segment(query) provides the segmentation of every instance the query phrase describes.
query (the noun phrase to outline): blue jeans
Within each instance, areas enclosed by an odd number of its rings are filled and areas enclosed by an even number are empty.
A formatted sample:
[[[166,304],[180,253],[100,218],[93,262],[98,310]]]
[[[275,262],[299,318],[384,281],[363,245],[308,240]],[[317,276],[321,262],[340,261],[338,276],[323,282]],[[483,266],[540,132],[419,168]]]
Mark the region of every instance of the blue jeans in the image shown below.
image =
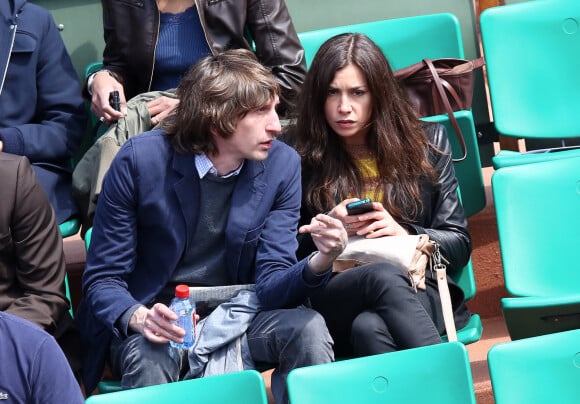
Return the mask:
[[[252,321],[246,333],[249,348],[254,361],[277,365],[272,377],[272,391],[277,403],[288,403],[286,377],[292,369],[305,366],[333,361],[333,343],[322,316],[313,310],[305,307],[264,311],[257,314]],[[187,353],[180,356],[170,352],[169,344],[155,344],[148,341],[140,334],[134,334],[124,339],[114,339],[111,345],[111,366],[114,374],[121,379],[122,389],[140,387],[182,380],[188,370],[188,362]]]
[[[442,319],[438,314],[440,306],[436,284],[428,283],[428,290],[415,292],[404,273],[399,269],[390,265],[381,263],[361,266],[334,275],[326,286],[314,293],[311,297],[312,306],[323,315],[335,343],[335,353],[342,355],[363,356],[434,344],[441,342],[440,333],[445,328]]]

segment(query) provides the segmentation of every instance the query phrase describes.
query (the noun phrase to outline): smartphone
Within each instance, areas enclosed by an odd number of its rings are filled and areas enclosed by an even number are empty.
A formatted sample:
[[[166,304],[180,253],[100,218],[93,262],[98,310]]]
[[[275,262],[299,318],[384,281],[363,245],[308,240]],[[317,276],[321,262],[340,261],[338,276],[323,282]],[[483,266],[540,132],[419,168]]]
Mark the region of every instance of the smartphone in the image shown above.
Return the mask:
[[[372,206],[372,201],[369,197],[365,199],[353,202],[350,203],[346,205],[347,213],[349,215],[356,215],[368,212],[374,210]]]
[[[120,111],[121,107],[120,97],[119,92],[115,90],[115,91],[110,92],[109,99],[110,106],[117,111]]]

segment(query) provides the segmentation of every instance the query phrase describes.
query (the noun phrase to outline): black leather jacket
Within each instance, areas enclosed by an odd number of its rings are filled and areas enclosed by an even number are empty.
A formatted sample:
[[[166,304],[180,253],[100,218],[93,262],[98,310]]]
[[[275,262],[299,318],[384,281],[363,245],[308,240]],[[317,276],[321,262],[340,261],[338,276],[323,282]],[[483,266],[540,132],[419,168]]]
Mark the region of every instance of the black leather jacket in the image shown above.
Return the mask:
[[[283,110],[294,100],[298,87],[302,84],[306,70],[303,51],[284,0],[195,0],[208,44],[214,54],[230,48],[240,48],[253,49],[247,35],[253,40],[256,55],[262,64],[270,68],[277,78],[282,90],[281,105]],[[150,90],[154,66],[155,51],[158,38],[160,16],[155,0],[102,0],[104,37],[106,42],[103,58],[104,67],[112,72],[124,85],[126,99]]]
[[[451,147],[446,132],[445,127],[439,124],[424,124],[424,130],[431,143],[443,153],[431,149],[430,160],[438,174],[438,180],[436,184],[423,184],[421,188],[421,197],[423,201],[423,214],[412,223],[403,223],[407,228],[412,227],[417,234],[427,233],[432,240],[437,241],[440,245],[442,255],[450,261],[450,272],[455,268],[461,268],[467,264],[472,250],[471,238],[467,228],[467,222],[463,207],[460,202],[457,190],[458,184],[453,165],[451,153]]]
[[[467,220],[457,192],[458,183],[455,174],[451,153],[451,146],[444,126],[437,123],[425,123],[423,129],[429,140],[440,152],[431,149],[430,160],[438,174],[438,181],[434,184],[425,182],[421,186],[421,197],[423,201],[423,213],[411,223],[399,223],[412,234],[428,234],[429,238],[439,243],[441,254],[449,261],[447,274],[452,274],[454,270],[462,268],[466,265],[471,255],[471,237],[467,229]],[[457,327],[461,329],[469,320],[470,315],[465,305],[463,291],[448,276],[449,289]],[[317,249],[309,235],[298,235],[300,245],[297,252],[299,259]],[[309,212],[303,202],[299,225],[309,223],[311,218],[318,212]],[[437,289],[437,281],[432,271],[427,271],[427,283]],[[302,178],[308,178],[308,170],[303,170]]]
[[[413,234],[428,234],[431,239],[437,241],[440,245],[441,254],[449,261],[448,271],[452,274],[454,269],[461,268],[466,265],[470,257],[472,248],[471,238],[467,228],[467,220],[457,192],[458,182],[456,178],[451,153],[451,147],[444,126],[434,123],[424,123],[424,130],[431,143],[443,153],[431,149],[430,160],[438,174],[438,181],[434,184],[425,182],[421,186],[421,196],[423,203],[423,213],[411,223],[399,223]],[[315,212],[308,212],[303,203],[301,219],[301,224],[309,222]],[[299,255],[310,252],[301,245]],[[308,173],[304,172],[302,178],[308,178]]]

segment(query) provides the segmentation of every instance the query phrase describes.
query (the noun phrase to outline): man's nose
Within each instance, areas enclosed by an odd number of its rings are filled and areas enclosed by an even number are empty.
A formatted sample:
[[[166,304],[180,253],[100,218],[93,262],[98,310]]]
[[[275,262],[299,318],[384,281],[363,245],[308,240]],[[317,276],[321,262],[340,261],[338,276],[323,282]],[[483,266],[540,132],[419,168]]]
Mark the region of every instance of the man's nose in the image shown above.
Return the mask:
[[[282,131],[280,120],[278,114],[274,111],[270,120],[266,128],[268,131],[277,133]]]

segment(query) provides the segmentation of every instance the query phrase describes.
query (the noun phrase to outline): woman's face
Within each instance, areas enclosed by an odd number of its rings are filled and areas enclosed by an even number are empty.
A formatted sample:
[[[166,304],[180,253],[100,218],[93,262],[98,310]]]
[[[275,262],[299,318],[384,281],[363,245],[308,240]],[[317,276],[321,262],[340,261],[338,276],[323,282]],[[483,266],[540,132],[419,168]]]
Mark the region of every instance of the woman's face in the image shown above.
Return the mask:
[[[334,77],[329,87],[325,104],[325,116],[328,123],[338,136],[347,144],[364,144],[366,135],[368,130],[372,112],[372,99],[365,76],[359,67],[351,64],[336,72]]]

